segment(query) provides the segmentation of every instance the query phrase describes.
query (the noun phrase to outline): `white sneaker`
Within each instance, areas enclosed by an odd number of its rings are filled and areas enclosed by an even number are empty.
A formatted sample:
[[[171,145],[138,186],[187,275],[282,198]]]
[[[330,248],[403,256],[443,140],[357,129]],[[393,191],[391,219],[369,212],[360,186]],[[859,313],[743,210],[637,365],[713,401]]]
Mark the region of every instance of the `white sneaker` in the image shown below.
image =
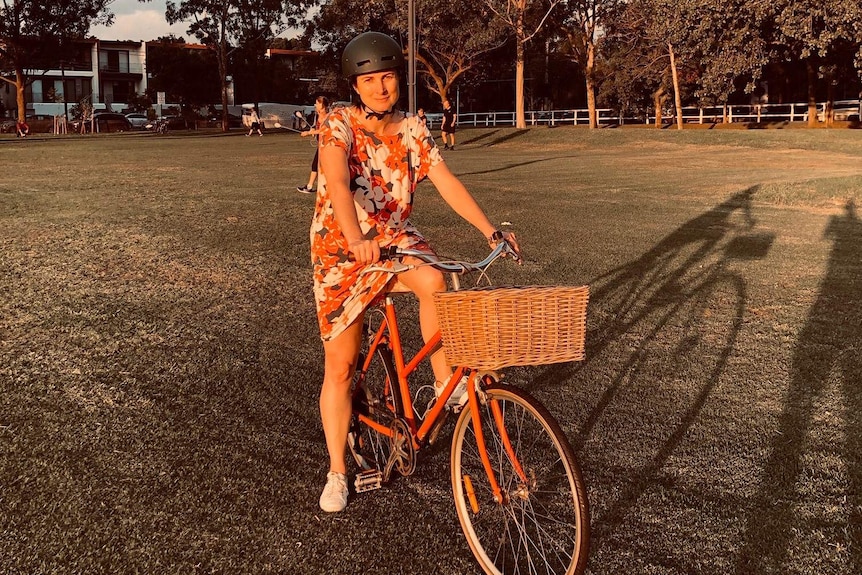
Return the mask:
[[[339,512],[346,508],[348,493],[347,477],[341,473],[330,471],[327,475],[327,481],[319,501],[319,504],[322,510],[328,512]]]
[[[463,375],[450,396],[446,403],[446,407],[462,406],[467,402],[468,398],[466,387],[469,377],[468,375]],[[434,389],[438,399],[446,385],[435,382]]]

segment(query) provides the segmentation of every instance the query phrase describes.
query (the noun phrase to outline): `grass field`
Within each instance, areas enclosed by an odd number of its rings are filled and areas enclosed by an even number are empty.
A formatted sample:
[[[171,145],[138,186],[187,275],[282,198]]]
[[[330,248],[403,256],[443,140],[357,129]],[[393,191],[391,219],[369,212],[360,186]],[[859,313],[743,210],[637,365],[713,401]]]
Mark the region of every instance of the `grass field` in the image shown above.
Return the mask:
[[[352,499],[345,513],[326,516],[316,506],[327,463],[316,406],[323,361],[311,296],[308,231],[314,198],[293,191],[306,180],[313,149],[292,133],[268,134],[264,138],[202,134],[0,139],[0,541],[0,574],[217,573],[465,574],[477,572],[451,504],[445,440],[425,454],[416,475]],[[499,283],[592,285],[586,362],[509,370],[506,377],[544,400],[576,447],[590,491],[594,537],[589,569],[593,574],[859,574],[862,569],[862,229],[856,207],[862,188],[862,133],[852,130],[669,130],[545,128],[464,130],[447,160],[494,219],[517,230],[528,261],[523,267],[499,265],[494,274]],[[421,184],[413,220],[444,255],[482,257],[486,246],[477,232],[464,227],[427,184]]]

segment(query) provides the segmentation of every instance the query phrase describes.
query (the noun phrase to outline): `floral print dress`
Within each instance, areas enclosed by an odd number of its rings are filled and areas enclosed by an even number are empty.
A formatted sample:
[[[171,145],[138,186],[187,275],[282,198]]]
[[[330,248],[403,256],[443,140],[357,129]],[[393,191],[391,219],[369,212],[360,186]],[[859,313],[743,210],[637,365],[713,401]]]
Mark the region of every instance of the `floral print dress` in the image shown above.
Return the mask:
[[[409,221],[416,184],[427,177],[429,171],[443,159],[428,129],[413,116],[403,120],[398,134],[380,136],[368,131],[352,115],[350,108],[339,108],[330,113],[320,130],[320,147],[335,146],[342,148],[347,154],[350,183],[360,227],[365,238],[377,240],[382,249],[394,245],[402,248],[429,249],[425,240]],[[321,170],[314,215],[310,231],[315,299],[321,338],[327,341],[344,332],[385,289],[394,275],[383,270],[360,274],[365,265],[348,261],[348,244],[337,223],[326,183],[326,175]]]

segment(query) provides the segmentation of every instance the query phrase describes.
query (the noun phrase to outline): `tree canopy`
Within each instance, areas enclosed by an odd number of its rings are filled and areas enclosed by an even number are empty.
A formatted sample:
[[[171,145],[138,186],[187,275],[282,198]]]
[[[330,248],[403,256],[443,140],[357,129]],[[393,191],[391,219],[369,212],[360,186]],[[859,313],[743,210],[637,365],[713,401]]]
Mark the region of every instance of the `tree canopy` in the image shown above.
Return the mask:
[[[308,0],[181,0],[166,0],[166,18],[169,23],[189,22],[188,32],[213,51],[218,69],[218,74],[221,84],[222,126],[224,131],[229,130],[228,105],[228,58],[239,46],[248,50],[254,55],[254,67],[262,56],[264,47],[289,24],[297,24],[299,15],[309,6]]]

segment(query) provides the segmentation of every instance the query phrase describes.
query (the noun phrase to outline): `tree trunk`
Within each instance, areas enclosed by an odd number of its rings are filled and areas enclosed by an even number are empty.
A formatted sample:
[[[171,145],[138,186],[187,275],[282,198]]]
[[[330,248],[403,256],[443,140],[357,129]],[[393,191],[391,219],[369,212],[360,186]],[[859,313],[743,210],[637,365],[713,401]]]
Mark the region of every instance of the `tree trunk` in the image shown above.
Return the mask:
[[[587,47],[587,59],[585,72],[586,82],[586,90],[589,119],[589,125],[590,129],[594,129],[598,127],[598,119],[596,105],[595,65],[595,46],[592,42],[588,42]]]
[[[516,99],[515,114],[516,128],[521,129],[526,129],[524,97],[525,97],[524,90],[525,46],[523,24],[519,22],[516,40],[516,62],[515,95]]]
[[[24,122],[26,117],[25,85],[25,76],[22,68],[16,68],[16,78],[15,82],[16,90],[17,114],[19,122]]]
[[[835,85],[831,71],[826,77],[827,85],[827,100],[825,114],[826,127],[833,127],[834,117],[834,105]]]
[[[806,59],[806,64],[808,83],[808,127],[816,127],[818,122],[817,115],[816,92],[816,71],[812,58]]]
[[[219,45],[217,57],[220,78],[222,109],[222,132],[229,132],[228,94],[227,87],[227,57],[225,43],[223,39]]]
[[[662,111],[663,103],[665,99],[665,91],[664,87],[660,87],[653,95],[654,100],[655,114],[655,127],[661,130],[663,122],[662,115]]]
[[[681,99],[679,84],[678,73],[673,46],[670,42],[668,46],[672,76],[674,95],[674,99],[676,115],[677,130],[683,130],[683,123]]]

